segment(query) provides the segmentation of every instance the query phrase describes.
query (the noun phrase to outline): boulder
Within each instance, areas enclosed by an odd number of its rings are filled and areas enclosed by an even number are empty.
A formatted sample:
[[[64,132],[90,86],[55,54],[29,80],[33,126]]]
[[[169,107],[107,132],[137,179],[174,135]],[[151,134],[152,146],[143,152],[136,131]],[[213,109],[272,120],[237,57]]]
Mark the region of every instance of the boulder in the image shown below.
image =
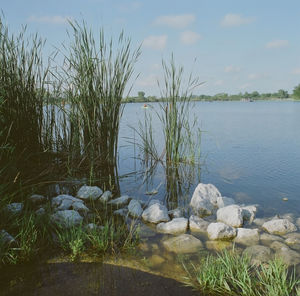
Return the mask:
[[[30,203],[34,206],[38,206],[47,202],[47,197],[46,197],[42,195],[34,194],[30,196],[29,195],[28,199]]]
[[[285,236],[285,242],[290,248],[300,251],[300,233],[290,233]]]
[[[270,244],[270,248],[276,251],[281,249],[282,248],[287,248],[288,246],[282,242],[278,241],[274,241]]]
[[[40,217],[45,215],[46,213],[45,209],[42,207],[38,209],[35,211],[35,214]]]
[[[220,222],[216,222],[218,223],[210,223],[207,229],[209,239],[212,240],[228,240],[234,238],[236,235],[236,229],[230,226]]]
[[[273,235],[267,233],[263,233],[260,235],[260,239],[261,243],[268,246],[275,241],[282,242],[285,240],[279,236]]]
[[[295,217],[293,213],[287,213],[283,215],[282,214],[280,218],[289,220],[292,224],[293,223],[295,222]]]
[[[0,233],[0,242],[4,243],[5,244],[12,244],[16,243],[16,241],[14,237],[9,234],[9,233],[4,230],[1,230]]]
[[[128,213],[128,209],[126,208],[120,208],[122,209],[115,210],[113,213],[114,215],[123,217],[127,217]]]
[[[233,205],[229,206],[218,209],[217,214],[217,221],[222,222],[233,227],[241,227],[243,224],[243,212],[242,208],[236,205]]]
[[[124,195],[120,197],[112,200],[107,203],[110,204],[113,206],[119,207],[118,208],[128,204],[129,202],[132,198],[127,195]]]
[[[263,224],[262,227],[264,229],[268,232],[272,234],[277,234],[282,235],[287,233],[296,231],[297,229],[297,227],[287,219],[275,219],[268,221]]]
[[[24,207],[23,203],[11,203],[7,205],[5,209],[7,213],[15,215],[17,215],[21,214],[22,211]]]
[[[155,203],[144,210],[142,217],[145,221],[156,224],[160,222],[168,222],[170,219],[168,215],[168,211],[166,207],[158,203]]]
[[[83,203],[83,201],[70,195],[68,195],[62,194],[64,195],[59,195],[55,197],[51,200],[51,204],[55,211],[63,210],[67,210],[71,209],[72,205],[75,203]]]
[[[207,233],[207,229],[209,224],[210,223],[201,218],[197,216],[193,215],[191,215],[189,221],[189,227],[191,232],[196,232]]]
[[[128,207],[129,215],[131,215],[131,216],[136,218],[141,216],[143,212],[143,210],[140,202],[137,200],[132,199],[129,204]]]
[[[179,218],[183,216],[183,210],[179,208],[175,208],[177,209],[170,210],[168,211],[168,215],[172,218]]]
[[[226,197],[221,196],[217,197],[217,206],[218,208],[222,208],[227,206],[235,204],[235,203],[234,199],[227,197]]]
[[[215,206],[217,206],[217,201],[218,197],[221,197],[221,194],[217,188],[212,184],[207,184],[199,183],[194,192],[192,199],[193,199],[194,196],[200,197],[204,199],[209,199],[211,203]]]
[[[101,196],[99,199],[100,201],[104,203],[107,202],[112,199],[113,195],[111,191],[105,191]]]
[[[52,214],[50,218],[51,222],[55,224],[64,228],[68,228],[80,225],[82,223],[83,219],[77,211],[71,210],[65,210],[61,211],[57,211],[56,213]]]
[[[203,246],[202,242],[198,239],[191,235],[187,234],[181,234],[181,235],[170,238],[164,241],[163,240],[163,245],[166,250],[170,252],[173,252],[177,254],[194,253],[199,251]]]
[[[90,211],[89,208],[86,207],[83,202],[75,202],[71,205],[70,209],[79,212],[80,215],[85,216],[86,216],[89,211]]]
[[[253,245],[258,244],[259,240],[259,234],[258,229],[252,229],[242,228],[238,228],[237,231],[237,235],[234,240],[235,243],[238,243],[244,245],[249,246]]]
[[[156,227],[157,232],[164,233],[175,234],[182,233],[186,232],[188,224],[188,220],[186,218],[180,217],[182,218],[175,218],[172,220],[168,222],[163,222],[158,224]]]
[[[272,259],[272,252],[270,248],[265,246],[259,245],[253,245],[255,246],[250,246],[246,248],[243,252],[243,254],[250,257],[252,265],[253,264],[258,265],[262,263],[266,263]]]
[[[103,193],[103,192],[99,187],[95,186],[90,186],[84,185],[79,189],[77,193],[77,197],[84,200],[91,200],[95,201],[99,199],[99,198]]]
[[[300,218],[297,218],[296,223],[296,224],[300,230]]]
[[[296,265],[300,263],[300,254],[297,252],[288,248],[289,247],[283,247],[281,248],[276,250],[275,257],[277,258],[281,258],[284,263],[288,266],[291,266]]]

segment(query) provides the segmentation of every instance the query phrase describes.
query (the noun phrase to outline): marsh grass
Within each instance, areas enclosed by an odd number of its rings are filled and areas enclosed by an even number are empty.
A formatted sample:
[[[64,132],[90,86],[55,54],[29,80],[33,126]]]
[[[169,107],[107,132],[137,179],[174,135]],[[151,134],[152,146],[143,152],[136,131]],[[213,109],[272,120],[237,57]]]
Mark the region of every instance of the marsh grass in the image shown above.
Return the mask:
[[[248,256],[240,255],[230,251],[224,251],[216,256],[214,255],[209,255],[205,258],[201,259],[198,265],[191,264],[189,267],[185,262],[183,265],[187,273],[186,284],[200,291],[206,295],[258,296],[296,296],[297,290],[300,284],[300,280],[296,278],[295,270],[289,271],[286,265],[279,259],[274,260],[265,265],[252,265]]]

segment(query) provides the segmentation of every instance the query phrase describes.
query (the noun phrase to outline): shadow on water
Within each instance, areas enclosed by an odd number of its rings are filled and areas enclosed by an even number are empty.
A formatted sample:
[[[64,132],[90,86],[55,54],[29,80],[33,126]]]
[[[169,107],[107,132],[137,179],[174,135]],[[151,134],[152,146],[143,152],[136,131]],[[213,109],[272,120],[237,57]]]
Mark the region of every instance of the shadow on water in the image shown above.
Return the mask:
[[[186,287],[181,283],[172,279],[166,278],[148,273],[125,267],[117,266],[101,263],[57,263],[53,264],[39,265],[10,266],[0,272],[0,288],[2,296],[17,295],[40,295],[38,296],[62,295],[66,296],[71,295],[83,295],[87,296],[92,295],[141,295],[145,296],[150,295],[160,296],[169,295],[177,296],[182,295],[200,295],[190,288]]]

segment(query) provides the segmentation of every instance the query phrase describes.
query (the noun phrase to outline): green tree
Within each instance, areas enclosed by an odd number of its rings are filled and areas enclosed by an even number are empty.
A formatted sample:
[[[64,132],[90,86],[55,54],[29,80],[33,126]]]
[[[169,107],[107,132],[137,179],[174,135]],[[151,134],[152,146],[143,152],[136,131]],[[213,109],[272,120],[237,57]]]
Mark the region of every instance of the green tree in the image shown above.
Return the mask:
[[[145,98],[145,92],[141,91],[139,91],[138,94],[138,99],[140,100],[144,100]]]
[[[296,86],[293,91],[293,95],[294,99],[299,100],[300,100],[300,84]]]
[[[288,91],[281,89],[279,89],[277,94],[278,98],[288,98],[289,96]]]

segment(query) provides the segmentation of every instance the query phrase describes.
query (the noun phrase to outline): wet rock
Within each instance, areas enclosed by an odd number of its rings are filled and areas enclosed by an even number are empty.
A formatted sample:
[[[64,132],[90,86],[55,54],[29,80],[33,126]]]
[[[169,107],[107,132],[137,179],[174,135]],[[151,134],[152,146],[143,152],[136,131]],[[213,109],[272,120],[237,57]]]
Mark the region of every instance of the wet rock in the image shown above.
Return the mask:
[[[55,211],[62,210],[68,210],[72,208],[73,203],[83,203],[83,201],[70,195],[65,195],[59,195],[51,200],[51,205],[54,209]]]
[[[83,219],[77,211],[71,210],[65,210],[61,211],[57,211],[56,213],[52,214],[50,218],[51,222],[55,224],[64,228],[68,228],[80,225],[82,223]]]
[[[274,241],[270,244],[270,248],[276,251],[284,247],[285,248],[287,248],[287,245],[282,242],[278,241]]]
[[[300,254],[297,252],[288,248],[289,247],[283,247],[277,250],[276,251],[275,255],[277,258],[281,258],[284,263],[289,266],[296,265],[300,263]]]
[[[222,208],[227,206],[235,204],[235,203],[234,199],[227,197],[219,196],[217,199],[217,206],[218,208]]]
[[[158,255],[153,255],[149,258],[149,262],[151,266],[156,266],[161,265],[164,261],[165,263],[165,259],[162,257]]]
[[[143,212],[143,210],[140,202],[137,200],[132,199],[129,204],[128,207],[129,215],[131,215],[131,216],[136,218],[141,216]]]
[[[243,219],[245,221],[249,221],[250,225],[252,223],[255,218],[255,217],[257,210],[257,206],[255,205],[250,205],[248,206],[243,206],[242,209],[243,213],[242,211]]]
[[[297,229],[297,227],[287,219],[275,219],[264,223],[262,226],[262,228],[272,234],[277,234],[282,235],[287,233],[296,231]]]
[[[209,224],[208,229],[207,227],[208,236],[210,240],[228,240],[234,238],[236,235],[236,229],[226,224],[219,222],[215,223],[213,223]]]
[[[193,232],[197,232],[206,233],[208,228],[209,222],[208,222],[201,218],[197,216],[193,215],[191,215],[189,221],[189,227],[192,233]]]
[[[34,194],[30,196],[29,195],[28,199],[30,203],[34,206],[38,206],[43,204],[47,202],[47,197],[46,197],[42,195]]]
[[[186,218],[180,217],[182,218],[175,218],[172,220],[168,222],[163,222],[158,224],[156,228],[157,231],[161,233],[165,233],[174,234],[182,233],[186,232],[188,224],[188,220]]]
[[[297,218],[296,223],[296,224],[299,228],[300,230],[300,218]]]
[[[1,230],[0,233],[0,242],[4,243],[5,244],[12,244],[16,243],[16,241],[14,237],[4,230]]]
[[[36,215],[41,217],[42,216],[46,214],[46,213],[45,209],[41,207],[42,208],[37,209],[35,212]]]
[[[145,238],[154,237],[156,235],[156,231],[153,229],[142,223],[138,226],[139,228],[139,234],[140,238]]]
[[[272,252],[270,248],[265,246],[259,245],[253,245],[255,246],[250,246],[246,248],[243,252],[243,254],[249,256],[251,260],[251,263],[256,265],[258,264],[267,262],[272,259]]]
[[[233,205],[229,206],[218,209],[217,214],[217,221],[222,222],[233,227],[241,227],[243,224],[243,212],[242,208],[236,205]]]
[[[127,195],[124,195],[120,197],[112,200],[107,203],[109,204],[113,205],[111,206],[121,207],[128,204],[129,202],[132,198]]]
[[[266,233],[262,233],[260,236],[260,240],[262,244],[269,246],[272,242],[277,241],[281,242],[285,241],[279,236],[273,235]]]
[[[115,210],[113,213],[114,215],[123,217],[127,217],[128,213],[128,209],[126,208],[120,208],[122,209]]]
[[[175,208],[177,209],[169,210],[168,213],[171,218],[179,218],[183,216],[183,210],[179,208]]]
[[[232,245],[233,246],[232,242],[228,241],[213,240],[211,241],[206,241],[206,243],[205,244],[207,249],[217,251],[221,251],[225,249],[232,249]]]
[[[266,219],[260,218],[256,218],[253,220],[253,224],[257,225],[258,226],[262,226],[266,221]]]
[[[170,219],[168,215],[168,211],[166,207],[160,204],[156,203],[155,203],[144,210],[142,217],[145,221],[156,224],[160,222],[168,222]]]
[[[166,250],[170,252],[173,252],[178,254],[193,253],[198,252],[203,246],[202,242],[198,239],[191,235],[187,234],[181,234],[181,235],[173,237],[164,241],[163,240],[163,245]]]
[[[113,195],[111,191],[105,191],[101,196],[99,199],[100,201],[104,203],[107,202],[112,199]]]
[[[71,205],[70,209],[74,210],[78,212],[79,212],[80,215],[85,216],[87,215],[90,210],[85,206],[83,202],[75,202]]]
[[[285,236],[286,238],[285,242],[290,248],[300,251],[300,233],[290,233]]]
[[[17,215],[21,214],[22,211],[24,207],[23,203],[11,203],[7,205],[5,209],[7,213],[15,215]]]
[[[103,192],[99,187],[95,186],[89,186],[85,185],[81,187],[77,193],[77,197],[84,200],[91,200],[95,201],[98,200],[103,193]]]
[[[259,234],[258,229],[252,229],[242,228],[238,228],[237,231],[237,235],[234,240],[234,242],[248,246],[254,245],[258,243],[259,239]]]

